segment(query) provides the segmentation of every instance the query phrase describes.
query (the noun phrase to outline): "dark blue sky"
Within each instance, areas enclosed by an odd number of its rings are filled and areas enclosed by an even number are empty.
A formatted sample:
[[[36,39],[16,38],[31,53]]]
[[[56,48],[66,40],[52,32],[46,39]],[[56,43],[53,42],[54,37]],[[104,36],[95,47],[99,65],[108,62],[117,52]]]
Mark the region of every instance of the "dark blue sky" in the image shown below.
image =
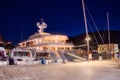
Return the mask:
[[[0,0],[0,34],[2,34],[3,35],[5,40],[11,41],[15,43],[21,41],[21,39],[24,40],[28,38],[28,37],[36,32],[37,32],[36,22],[40,21],[41,18],[44,18],[44,20],[47,24],[48,25],[47,29],[45,29],[46,32],[55,33],[60,33],[65,34],[69,36],[75,36],[80,34],[85,33],[84,21],[83,17],[82,4],[82,0]],[[85,0],[85,4],[89,10],[97,25],[99,30],[107,30],[106,13],[109,12],[110,16],[110,29],[113,30],[120,30],[120,1],[118,0]],[[94,31],[95,29],[92,22],[91,24],[91,22],[88,13],[86,11],[88,20],[89,21],[93,29]],[[21,38],[21,30],[23,35]],[[89,27],[89,31],[91,31]]]

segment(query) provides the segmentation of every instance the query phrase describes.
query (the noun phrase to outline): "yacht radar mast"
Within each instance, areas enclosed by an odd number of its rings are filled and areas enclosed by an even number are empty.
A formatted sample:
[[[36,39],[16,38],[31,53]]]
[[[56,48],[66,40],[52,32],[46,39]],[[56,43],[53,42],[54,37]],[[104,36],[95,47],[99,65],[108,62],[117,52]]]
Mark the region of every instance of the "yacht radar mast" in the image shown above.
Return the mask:
[[[44,19],[41,19],[41,23],[39,22],[36,23],[36,24],[39,29],[38,31],[39,33],[44,32],[44,28],[47,28],[47,24],[42,20]]]

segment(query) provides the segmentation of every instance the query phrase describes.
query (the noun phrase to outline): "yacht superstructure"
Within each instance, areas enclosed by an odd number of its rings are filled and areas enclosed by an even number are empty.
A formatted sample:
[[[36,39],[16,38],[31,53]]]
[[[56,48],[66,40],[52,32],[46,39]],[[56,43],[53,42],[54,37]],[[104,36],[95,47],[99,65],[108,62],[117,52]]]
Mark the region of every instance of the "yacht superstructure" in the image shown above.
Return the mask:
[[[69,38],[65,35],[57,34],[52,34],[44,32],[44,28],[47,28],[47,24],[45,22],[39,23],[38,21],[37,26],[39,28],[38,32],[32,35],[26,40],[22,42],[21,42],[18,44],[20,48],[21,47],[27,49],[32,49],[47,50],[53,51],[64,50],[71,50],[74,45],[70,43],[66,43],[66,42],[68,39]]]

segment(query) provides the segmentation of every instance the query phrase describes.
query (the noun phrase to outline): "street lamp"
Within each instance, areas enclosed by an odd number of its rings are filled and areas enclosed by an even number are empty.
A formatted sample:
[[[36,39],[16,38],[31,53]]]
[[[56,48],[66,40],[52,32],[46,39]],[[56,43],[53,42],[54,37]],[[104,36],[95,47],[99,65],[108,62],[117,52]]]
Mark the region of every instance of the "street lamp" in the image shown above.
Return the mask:
[[[87,44],[87,48],[88,60],[91,60],[92,58],[92,54],[90,53],[90,49],[89,42],[91,39],[89,35],[88,36],[87,34],[85,39]]]
[[[91,39],[89,35],[86,35],[86,36],[85,40],[88,41],[92,40]]]

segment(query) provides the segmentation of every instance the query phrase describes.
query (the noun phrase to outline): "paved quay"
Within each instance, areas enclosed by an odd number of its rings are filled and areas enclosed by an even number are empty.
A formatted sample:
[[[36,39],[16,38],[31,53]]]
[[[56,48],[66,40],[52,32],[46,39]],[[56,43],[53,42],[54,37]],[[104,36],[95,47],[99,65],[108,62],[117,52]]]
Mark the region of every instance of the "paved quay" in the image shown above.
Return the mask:
[[[25,66],[19,65],[20,66],[16,65],[0,66],[0,80],[120,80],[120,68],[119,64],[114,61],[88,61],[84,62],[77,62],[73,63],[59,64],[42,65],[23,65]]]

